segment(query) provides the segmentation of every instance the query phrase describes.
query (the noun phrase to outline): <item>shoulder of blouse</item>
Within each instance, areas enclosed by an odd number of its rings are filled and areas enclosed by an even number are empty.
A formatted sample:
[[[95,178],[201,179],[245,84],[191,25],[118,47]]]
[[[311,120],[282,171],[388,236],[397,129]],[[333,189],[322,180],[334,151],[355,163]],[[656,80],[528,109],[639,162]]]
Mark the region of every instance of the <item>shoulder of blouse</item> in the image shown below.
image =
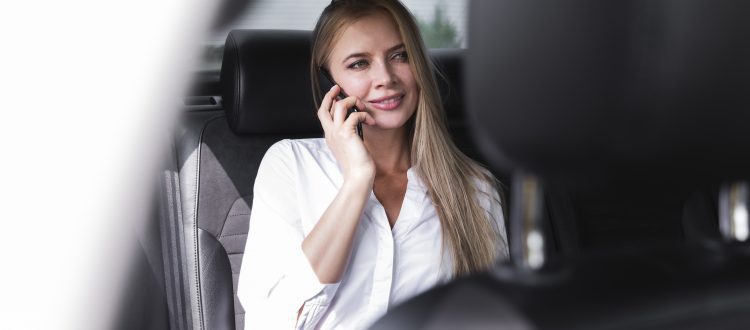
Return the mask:
[[[288,156],[292,156],[302,150],[330,153],[330,150],[327,145],[324,138],[309,138],[305,139],[287,139],[281,140],[275,143],[268,149],[267,154],[285,154]]]

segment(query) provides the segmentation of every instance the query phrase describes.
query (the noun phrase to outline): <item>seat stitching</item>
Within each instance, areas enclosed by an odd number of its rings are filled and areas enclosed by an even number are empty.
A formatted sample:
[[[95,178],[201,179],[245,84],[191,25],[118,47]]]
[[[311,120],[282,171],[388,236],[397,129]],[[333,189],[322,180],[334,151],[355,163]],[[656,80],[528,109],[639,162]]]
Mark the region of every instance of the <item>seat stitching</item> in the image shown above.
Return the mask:
[[[230,214],[225,217],[225,221],[223,222],[219,231],[218,234],[221,235],[226,227],[227,222],[226,220],[235,215],[244,215],[246,214]],[[234,205],[236,204],[238,200],[244,199],[244,196],[241,196],[236,199],[235,200],[232,206],[227,212],[228,213],[229,213],[234,209]],[[251,215],[249,214],[248,214],[247,215]]]
[[[193,222],[194,222],[193,226],[194,260],[195,260],[194,267],[194,276],[196,284],[196,293],[197,299],[196,303],[199,311],[199,323],[200,329],[205,329],[203,313],[203,307],[201,301],[201,295],[200,274],[199,265],[200,261],[198,257],[198,218],[200,186],[200,163],[203,140],[207,127],[214,121],[223,117],[223,115],[219,115],[208,120],[204,125],[199,138],[196,161],[195,182],[195,189]]]
[[[220,235],[219,238],[225,237],[240,236],[244,235],[247,236],[247,233],[242,233],[244,234],[238,234],[224,235]]]
[[[194,202],[193,227],[194,261],[194,276],[196,284],[196,295],[197,297],[196,302],[198,309],[199,325],[202,330],[203,328],[203,310],[201,302],[199,267],[198,250],[198,226],[199,188],[200,164],[202,144],[205,131],[208,124],[211,120],[210,120],[203,126],[198,143],[198,149],[196,155],[195,186]]]

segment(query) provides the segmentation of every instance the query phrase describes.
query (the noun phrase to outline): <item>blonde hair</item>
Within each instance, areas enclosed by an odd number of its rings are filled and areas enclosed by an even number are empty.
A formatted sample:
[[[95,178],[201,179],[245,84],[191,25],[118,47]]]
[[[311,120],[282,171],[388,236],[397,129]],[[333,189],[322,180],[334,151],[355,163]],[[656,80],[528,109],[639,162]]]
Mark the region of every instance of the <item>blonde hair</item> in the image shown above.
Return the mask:
[[[428,56],[413,15],[397,0],[340,0],[333,2],[323,11],[314,30],[312,44],[312,57],[310,69],[315,102],[319,105],[323,94],[319,87],[318,72],[326,63],[334,42],[345,26],[363,17],[379,12],[387,13],[395,22],[405,45],[410,65],[419,89],[417,110],[407,124],[411,149],[412,166],[426,186],[432,199],[441,223],[443,235],[443,249],[449,248],[454,265],[453,274],[457,276],[478,272],[490,267],[498,256],[498,243],[507,250],[507,242],[502,241],[497,228],[477,199],[481,192],[473,180],[478,179],[497,191],[497,181],[486,169],[462,153],[451,139],[447,128],[445,114],[438,90],[435,74],[436,70]]]

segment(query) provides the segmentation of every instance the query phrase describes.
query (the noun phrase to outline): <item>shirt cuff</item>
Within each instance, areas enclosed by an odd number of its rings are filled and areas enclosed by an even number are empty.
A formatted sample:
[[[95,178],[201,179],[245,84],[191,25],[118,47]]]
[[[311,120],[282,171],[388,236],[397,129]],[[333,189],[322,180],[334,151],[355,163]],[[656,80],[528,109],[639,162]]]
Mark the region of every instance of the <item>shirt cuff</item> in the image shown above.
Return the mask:
[[[283,278],[272,291],[271,296],[277,298],[277,302],[284,302],[284,305],[291,309],[290,311],[297,319],[297,314],[301,306],[314,305],[322,308],[316,308],[321,312],[325,310],[335,295],[340,283],[326,284],[320,283],[318,278],[304,253],[300,247],[291,255],[288,261],[288,267]],[[310,317],[315,315],[308,315]]]
[[[289,282],[294,283],[288,287],[295,287],[296,292],[300,302],[311,303],[322,306],[327,306],[333,298],[338,288],[340,282],[329,284],[324,284],[320,282],[311,265],[307,257],[300,246],[294,254],[293,268],[287,272]]]

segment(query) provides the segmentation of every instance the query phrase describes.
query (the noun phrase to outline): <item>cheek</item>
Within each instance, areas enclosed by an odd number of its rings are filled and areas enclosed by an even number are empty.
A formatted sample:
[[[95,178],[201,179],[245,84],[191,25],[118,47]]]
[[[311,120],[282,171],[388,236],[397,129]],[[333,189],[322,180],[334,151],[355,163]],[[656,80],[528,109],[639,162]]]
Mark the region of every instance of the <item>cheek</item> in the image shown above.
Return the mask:
[[[400,76],[401,83],[403,84],[405,91],[409,92],[413,97],[414,100],[418,99],[419,91],[416,81],[410,69],[408,68],[404,74]]]
[[[419,89],[412,73],[410,69],[407,69],[400,77],[406,91],[410,92],[413,101],[416,102],[419,96]]]
[[[366,79],[359,79],[354,76],[349,76],[344,78],[339,81],[340,85],[348,96],[356,96],[362,98],[367,95],[368,89],[368,85]]]

